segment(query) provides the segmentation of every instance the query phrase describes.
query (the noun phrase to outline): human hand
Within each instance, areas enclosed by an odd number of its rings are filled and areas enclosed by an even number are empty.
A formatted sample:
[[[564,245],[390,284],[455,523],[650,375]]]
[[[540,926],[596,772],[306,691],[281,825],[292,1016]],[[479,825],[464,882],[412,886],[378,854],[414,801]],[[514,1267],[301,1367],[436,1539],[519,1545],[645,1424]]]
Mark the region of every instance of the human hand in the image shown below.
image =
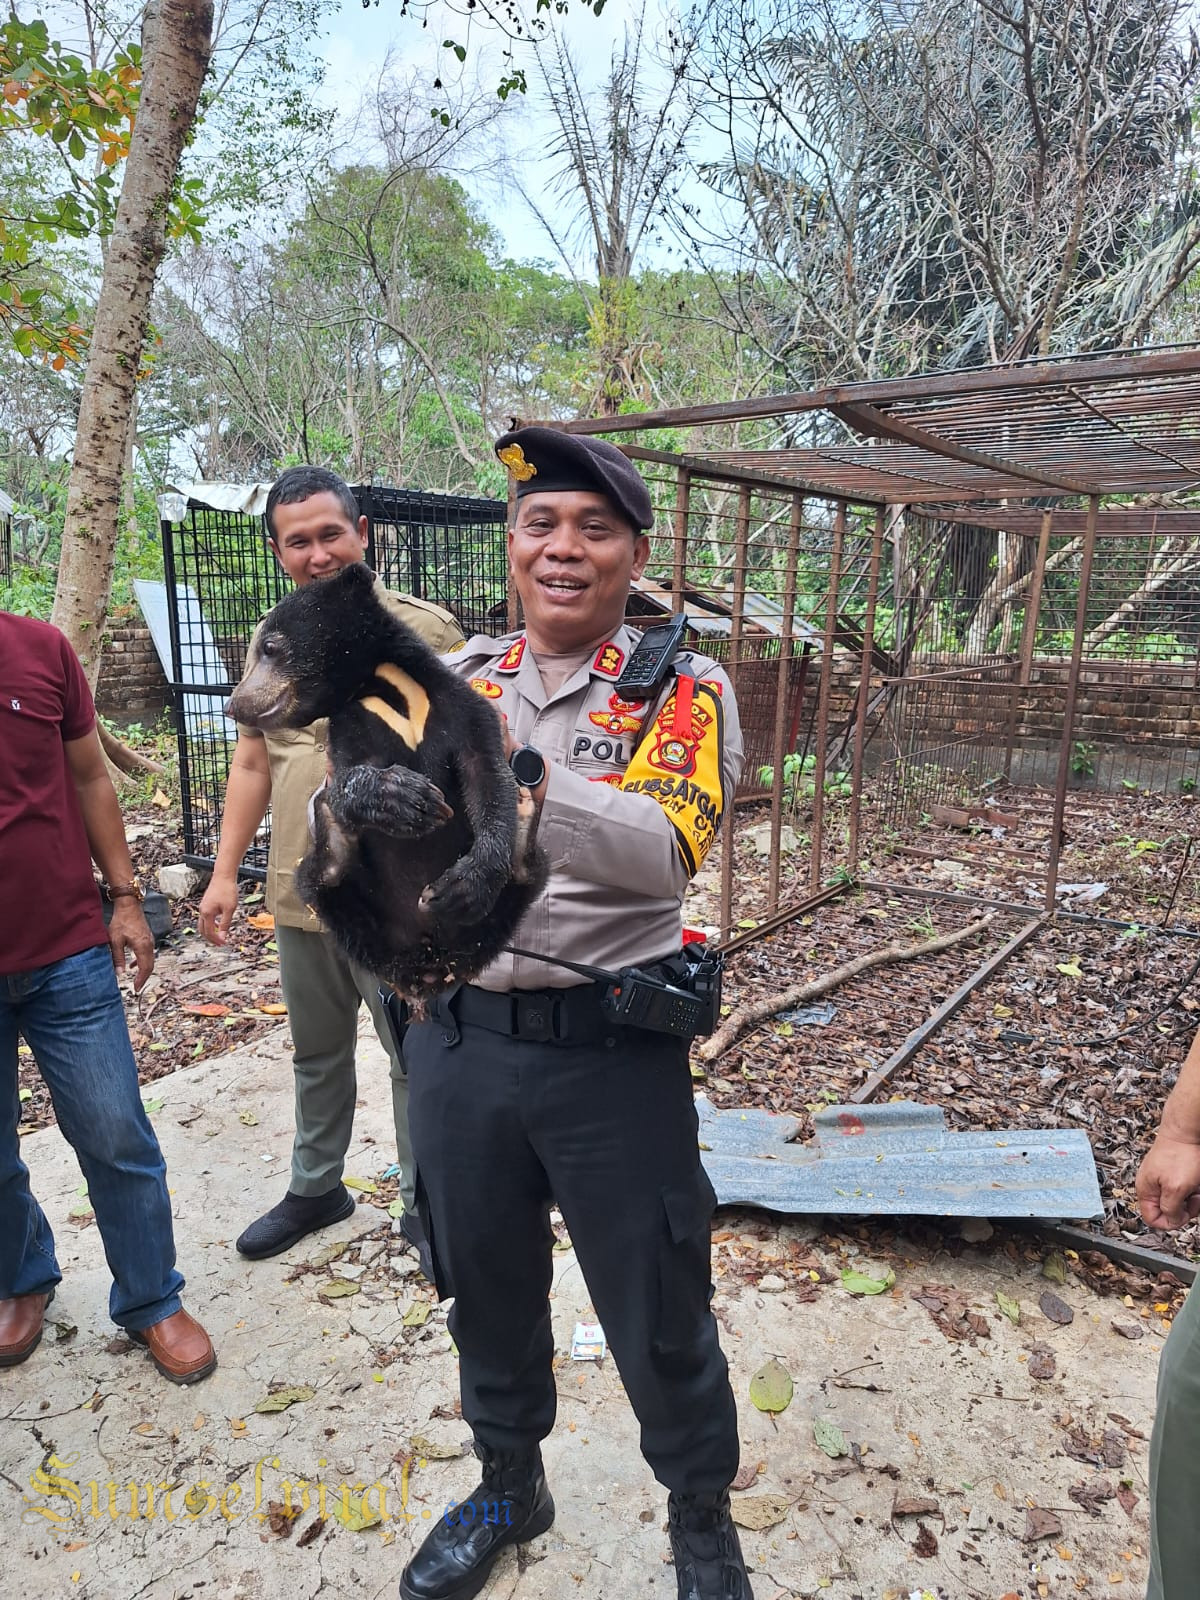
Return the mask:
[[[1137,1173],[1136,1190],[1141,1216],[1150,1227],[1163,1231],[1180,1227],[1200,1214],[1200,1144],[1161,1129]]]
[[[140,992],[152,973],[155,960],[153,936],[146,920],[142,906],[133,896],[123,896],[114,901],[108,932],[109,945],[116,970],[120,974],[126,970],[128,956],[132,956],[135,964],[134,993]]]
[[[498,712],[502,724],[504,757],[507,761],[515,750],[520,747],[520,742],[514,736],[510,727],[505,713]]]
[[[199,904],[198,931],[207,942],[219,947],[227,942],[231,923],[238,905],[238,892],[236,876],[214,874]]]

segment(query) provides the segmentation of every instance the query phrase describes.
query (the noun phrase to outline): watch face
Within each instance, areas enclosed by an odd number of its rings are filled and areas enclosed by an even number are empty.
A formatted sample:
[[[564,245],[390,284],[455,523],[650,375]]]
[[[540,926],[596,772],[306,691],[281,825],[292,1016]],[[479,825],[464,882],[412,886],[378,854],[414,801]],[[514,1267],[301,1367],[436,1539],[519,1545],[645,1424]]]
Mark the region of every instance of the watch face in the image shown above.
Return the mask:
[[[510,759],[510,766],[519,784],[531,789],[537,788],[545,778],[546,764],[543,757],[534,747],[526,745],[514,751]]]

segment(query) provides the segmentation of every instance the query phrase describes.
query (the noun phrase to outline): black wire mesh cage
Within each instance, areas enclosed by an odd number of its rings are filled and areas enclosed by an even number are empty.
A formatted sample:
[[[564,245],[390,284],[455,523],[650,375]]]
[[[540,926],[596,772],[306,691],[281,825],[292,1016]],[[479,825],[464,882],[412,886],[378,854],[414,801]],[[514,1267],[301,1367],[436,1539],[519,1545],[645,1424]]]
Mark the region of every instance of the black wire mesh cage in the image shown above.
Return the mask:
[[[225,791],[238,732],[222,707],[242,673],[248,646],[258,621],[291,587],[267,544],[262,517],[244,512],[218,509],[192,498],[181,522],[162,525],[176,723],[186,859],[199,866],[211,865],[217,850]],[[444,606],[457,617],[466,635],[488,630],[488,612],[502,603],[507,591],[504,501],[427,494],[377,486],[359,486],[354,491],[368,523],[367,560],[391,587]],[[244,857],[243,872],[258,879],[265,876],[270,840],[269,814]]]

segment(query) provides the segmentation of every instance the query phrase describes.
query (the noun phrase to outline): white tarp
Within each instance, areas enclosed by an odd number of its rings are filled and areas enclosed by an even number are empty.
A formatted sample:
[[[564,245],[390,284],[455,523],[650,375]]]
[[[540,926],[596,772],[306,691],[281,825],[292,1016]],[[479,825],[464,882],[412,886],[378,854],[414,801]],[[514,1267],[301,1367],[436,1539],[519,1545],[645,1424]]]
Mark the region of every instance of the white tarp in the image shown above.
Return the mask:
[[[175,494],[185,501],[189,499],[214,509],[251,516],[262,516],[265,510],[271,483],[241,484],[206,482],[195,482],[190,484],[168,485],[164,497]],[[172,521],[181,521],[185,506],[180,509],[178,516],[172,516],[165,507],[164,514]]]
[[[198,685],[211,685],[222,690],[220,694],[183,694],[183,713],[188,736],[231,741],[237,738],[236,724],[224,714],[223,706],[231,676],[201,611],[198,598],[190,586],[178,585],[177,592],[179,623],[180,669],[178,681]],[[168,681],[176,681],[172,666],[167,587],[165,583],[135,579],[134,590]]]

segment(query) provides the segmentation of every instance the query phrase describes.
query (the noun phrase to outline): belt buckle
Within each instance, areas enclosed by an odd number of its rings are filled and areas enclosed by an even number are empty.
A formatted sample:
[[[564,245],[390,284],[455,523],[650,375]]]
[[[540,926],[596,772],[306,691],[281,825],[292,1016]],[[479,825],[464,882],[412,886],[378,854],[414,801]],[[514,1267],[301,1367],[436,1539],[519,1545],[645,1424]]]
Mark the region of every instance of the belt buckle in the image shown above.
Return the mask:
[[[533,1042],[552,1042],[564,1037],[561,997],[537,992],[522,993],[518,992],[514,997],[516,1033],[519,1038]]]

